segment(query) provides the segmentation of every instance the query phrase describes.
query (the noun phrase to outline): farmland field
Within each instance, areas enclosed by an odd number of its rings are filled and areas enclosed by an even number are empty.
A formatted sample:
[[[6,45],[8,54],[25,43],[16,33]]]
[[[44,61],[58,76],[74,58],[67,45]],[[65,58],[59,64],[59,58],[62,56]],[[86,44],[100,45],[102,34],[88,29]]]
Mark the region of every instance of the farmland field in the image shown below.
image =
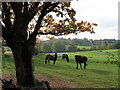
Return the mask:
[[[64,82],[64,83],[72,85],[73,88],[118,88],[118,65],[113,63],[114,64],[108,63],[109,64],[105,64],[103,63],[107,61],[108,53],[108,52],[112,54],[116,58],[118,58],[118,49],[115,49],[111,50],[103,50],[93,51],[75,52],[64,52],[69,55],[70,61],[68,64],[64,59],[63,61],[61,57],[63,53],[58,53],[58,57],[55,66],[52,61],[48,64],[44,64],[45,59],[45,55],[46,57],[47,53],[40,53],[37,55],[33,57],[35,68],[35,73],[34,71],[35,76],[39,77],[40,76],[49,77],[49,78]],[[2,65],[3,75],[3,76],[10,75],[15,75],[15,69],[13,60],[12,56],[11,58],[3,57]],[[84,55],[88,57],[88,60],[87,65],[88,63],[87,69],[83,70],[85,69],[81,70],[79,67],[78,71],[75,67],[76,67],[76,64],[74,58],[75,55]],[[55,53],[50,53],[53,54]]]

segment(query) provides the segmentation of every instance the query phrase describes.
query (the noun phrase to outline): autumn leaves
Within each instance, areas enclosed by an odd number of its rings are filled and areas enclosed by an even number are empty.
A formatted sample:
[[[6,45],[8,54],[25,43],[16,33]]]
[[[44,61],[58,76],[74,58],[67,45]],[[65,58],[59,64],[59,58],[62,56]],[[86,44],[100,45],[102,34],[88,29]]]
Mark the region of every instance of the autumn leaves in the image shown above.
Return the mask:
[[[82,21],[78,23],[75,23],[71,21],[72,22],[66,22],[64,18],[64,20],[60,20],[58,21],[60,22],[56,23],[52,16],[47,16],[44,20],[44,21],[46,25],[46,27],[43,27],[39,29],[39,34],[43,34],[43,32],[45,36],[45,34],[49,34],[57,36],[63,35],[67,35],[71,33],[75,34],[76,35],[81,32],[86,32],[86,31],[91,33],[95,33],[93,27],[93,26],[97,26],[97,24],[95,23],[90,23],[86,21]],[[53,37],[51,38],[49,37],[50,40],[54,38]]]

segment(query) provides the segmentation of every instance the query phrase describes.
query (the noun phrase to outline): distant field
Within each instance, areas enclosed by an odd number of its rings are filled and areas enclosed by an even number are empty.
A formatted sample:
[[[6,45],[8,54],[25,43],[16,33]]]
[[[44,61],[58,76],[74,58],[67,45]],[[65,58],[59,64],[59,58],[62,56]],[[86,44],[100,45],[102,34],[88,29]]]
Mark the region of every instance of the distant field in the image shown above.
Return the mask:
[[[78,46],[77,44],[77,48],[82,49],[90,49],[92,47],[90,46]],[[68,45],[65,46],[68,48]]]
[[[40,76],[48,76],[65,82],[69,82],[70,84],[74,85],[75,88],[117,88],[118,86],[118,68],[117,64],[113,64],[109,63],[108,64],[104,64],[105,61],[107,61],[108,53],[106,52],[108,52],[114,55],[116,59],[117,57],[118,59],[118,50],[116,49],[112,50],[106,50],[92,51],[76,52],[72,53],[74,52],[65,53],[69,55],[70,61],[68,64],[64,59],[63,61],[61,57],[63,53],[58,53],[58,58],[56,62],[56,66],[55,64],[54,66],[52,60],[50,64],[44,64],[45,56],[48,54],[44,53],[40,53],[36,56],[33,57],[33,58],[35,65],[35,75]],[[3,71],[3,75],[15,74],[14,67],[13,58],[3,58],[3,65],[2,67]],[[84,55],[88,57],[88,65],[86,70],[82,70],[78,69],[78,70],[75,69],[76,65],[74,58],[75,55]],[[53,52],[52,54],[54,54]]]
[[[77,48],[82,49],[90,49],[92,47],[90,46],[77,46]]]

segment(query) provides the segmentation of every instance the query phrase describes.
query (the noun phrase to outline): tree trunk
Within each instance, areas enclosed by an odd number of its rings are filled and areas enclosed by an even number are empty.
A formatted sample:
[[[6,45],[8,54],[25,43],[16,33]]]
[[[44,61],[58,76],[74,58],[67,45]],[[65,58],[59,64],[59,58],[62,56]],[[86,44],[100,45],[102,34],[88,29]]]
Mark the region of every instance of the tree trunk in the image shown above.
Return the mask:
[[[14,48],[11,48],[13,53],[15,64],[16,71],[17,85],[22,86],[23,81],[23,77],[24,73],[23,74],[24,68],[21,55],[22,53],[22,47],[20,46],[15,45]]]
[[[22,86],[27,87],[25,86],[31,87],[35,85],[35,82],[33,72],[33,63],[32,59],[33,53],[32,54],[35,45],[36,39],[36,35],[38,34],[30,34],[29,38],[27,38],[28,34],[27,35],[27,30],[29,22],[26,19],[22,13],[16,11],[16,13],[14,21],[13,26],[3,28],[3,30],[2,35],[6,41],[7,44],[11,49],[12,50],[15,63],[16,72],[17,84],[18,86]]]
[[[23,46],[23,50],[22,57],[23,61],[22,59],[24,66],[24,75],[23,78],[24,76],[23,86],[34,86],[35,82],[33,73],[34,69],[34,67],[32,59],[34,46],[30,45],[31,46],[26,45],[28,46]]]
[[[34,45],[28,45],[25,43],[21,44],[14,44],[14,46],[15,47],[11,48],[13,53],[15,63],[16,71],[17,85],[20,86],[30,86],[28,87],[34,86],[35,82],[33,72],[34,68],[33,70],[33,63],[32,58],[33,54],[32,54],[34,47]]]

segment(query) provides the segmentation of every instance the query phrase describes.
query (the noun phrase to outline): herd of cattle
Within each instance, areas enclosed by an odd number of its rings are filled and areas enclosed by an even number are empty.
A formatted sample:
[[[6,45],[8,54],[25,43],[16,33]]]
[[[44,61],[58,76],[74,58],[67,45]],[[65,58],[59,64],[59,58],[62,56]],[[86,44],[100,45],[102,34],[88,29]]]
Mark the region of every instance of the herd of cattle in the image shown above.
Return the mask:
[[[82,67],[81,63],[84,63],[84,70],[86,68],[87,64],[86,65],[87,59],[87,57],[86,56],[76,55],[75,54],[75,59],[77,66],[76,64],[76,69],[78,69],[78,64],[80,64],[80,68],[82,69]],[[50,55],[50,54],[46,56],[45,63],[46,65],[48,61],[49,64],[50,60],[54,62],[54,65],[57,59],[57,53],[54,54],[56,55]],[[69,58],[68,54],[63,54],[62,57],[62,59],[66,59],[67,62],[69,62]]]

